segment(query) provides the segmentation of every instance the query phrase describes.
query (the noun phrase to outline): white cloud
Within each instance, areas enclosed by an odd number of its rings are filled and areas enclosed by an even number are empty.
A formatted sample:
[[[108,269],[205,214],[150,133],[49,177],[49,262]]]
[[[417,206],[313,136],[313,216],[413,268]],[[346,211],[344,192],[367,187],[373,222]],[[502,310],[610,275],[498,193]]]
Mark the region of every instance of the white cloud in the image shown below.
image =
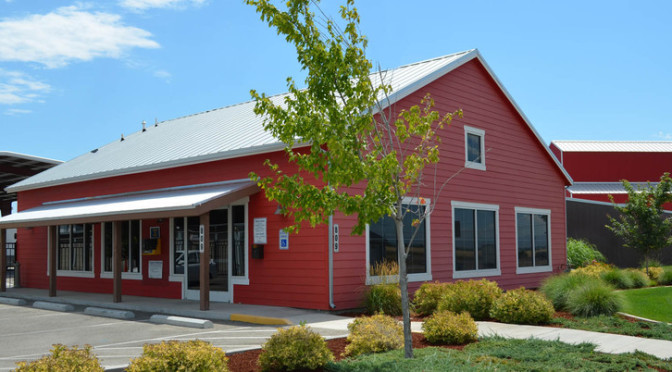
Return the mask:
[[[4,19],[0,21],[0,61],[36,62],[50,68],[61,67],[75,61],[88,61],[98,57],[119,58],[128,50],[134,48],[158,48],[160,44],[150,39],[151,33],[142,29],[124,25],[119,15],[107,13],[83,11],[78,5],[59,8],[48,14],[34,14],[24,18]]]
[[[4,115],[12,116],[16,116],[21,115],[28,114],[32,112],[31,110],[21,109],[11,108],[13,109],[8,109],[4,111]]]
[[[181,8],[185,6],[192,5],[198,6],[204,4],[206,0],[121,0],[120,3],[121,6],[132,10],[140,11],[145,10],[151,8]]]
[[[51,86],[45,83],[39,81],[24,73],[16,71],[7,71],[0,69],[0,104],[7,105],[11,105],[32,102],[38,100],[42,95],[51,91]]]
[[[672,140],[672,133],[664,133],[663,131],[659,131],[654,137],[665,140]]]
[[[173,75],[169,72],[164,70],[155,70],[153,74],[155,77],[169,81],[172,76]]]

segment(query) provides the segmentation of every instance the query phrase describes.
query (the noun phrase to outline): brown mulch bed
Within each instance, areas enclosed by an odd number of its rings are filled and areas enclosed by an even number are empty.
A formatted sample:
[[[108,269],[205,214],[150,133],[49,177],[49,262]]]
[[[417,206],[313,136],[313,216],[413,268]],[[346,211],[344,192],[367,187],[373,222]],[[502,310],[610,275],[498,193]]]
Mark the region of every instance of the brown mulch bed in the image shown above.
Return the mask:
[[[261,350],[259,349],[233,354],[227,357],[229,358],[228,367],[231,372],[257,372],[261,370],[257,363]],[[429,343],[421,333],[413,333],[413,349],[428,347],[432,346],[441,347],[459,350],[463,349],[465,345],[434,345]],[[334,355],[336,360],[342,360],[344,351],[347,344],[346,338],[338,338],[326,341],[327,345]]]

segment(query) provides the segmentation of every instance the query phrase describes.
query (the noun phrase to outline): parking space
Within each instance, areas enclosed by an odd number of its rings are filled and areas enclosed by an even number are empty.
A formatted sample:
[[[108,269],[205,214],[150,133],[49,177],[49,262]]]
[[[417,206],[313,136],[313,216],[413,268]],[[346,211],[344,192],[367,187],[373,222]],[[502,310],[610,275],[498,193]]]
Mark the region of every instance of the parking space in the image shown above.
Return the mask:
[[[130,359],[139,356],[145,343],[155,343],[165,340],[187,340],[198,339],[208,341],[227,351],[260,346],[276,331],[276,327],[229,322],[215,322],[213,328],[205,329],[197,329],[150,323],[148,319],[150,314],[136,314],[137,318],[131,321],[84,315],[79,307],[75,312],[68,313],[37,309],[26,306],[14,306],[0,304],[0,371],[7,371],[14,368],[17,361],[37,359],[50,351],[52,344],[79,345],[89,344],[106,368],[111,368],[126,365]],[[320,333],[326,336],[343,335],[341,330],[320,329]]]

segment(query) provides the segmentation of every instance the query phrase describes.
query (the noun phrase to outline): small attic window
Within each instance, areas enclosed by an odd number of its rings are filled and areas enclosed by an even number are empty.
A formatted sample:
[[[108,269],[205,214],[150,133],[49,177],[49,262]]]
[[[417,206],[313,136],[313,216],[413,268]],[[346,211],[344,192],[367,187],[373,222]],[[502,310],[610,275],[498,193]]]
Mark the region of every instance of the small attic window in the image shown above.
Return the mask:
[[[475,169],[486,170],[485,161],[485,131],[480,129],[464,126],[465,134],[465,167]]]

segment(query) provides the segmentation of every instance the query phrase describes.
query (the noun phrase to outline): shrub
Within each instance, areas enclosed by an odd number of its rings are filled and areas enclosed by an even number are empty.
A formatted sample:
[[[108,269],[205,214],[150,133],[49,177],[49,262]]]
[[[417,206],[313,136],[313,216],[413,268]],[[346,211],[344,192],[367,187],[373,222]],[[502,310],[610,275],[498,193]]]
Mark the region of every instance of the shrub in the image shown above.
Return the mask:
[[[601,279],[607,283],[615,287],[620,289],[624,289],[633,288],[634,285],[633,280],[630,274],[622,270],[618,269],[612,269],[601,274]]]
[[[579,273],[588,275],[594,278],[598,278],[605,272],[614,269],[613,266],[605,263],[597,262],[593,262],[585,266],[575,269],[570,272],[573,274],[579,274]]]
[[[660,276],[658,283],[662,285],[668,285],[672,284],[672,268],[663,271],[663,272]]]
[[[648,276],[648,278],[656,283],[660,283],[660,278],[665,270],[661,267],[657,266],[653,266],[648,268],[648,273],[647,275],[646,268],[639,270]]]
[[[63,371],[104,371],[104,369],[100,364],[96,356],[91,353],[92,346],[86,344],[82,350],[75,346],[69,348],[61,344],[54,344],[51,350],[51,354],[40,359],[30,362],[18,362],[17,367],[15,371],[24,372],[40,372]]]
[[[580,240],[569,238],[567,241],[567,262],[570,268],[578,268],[589,264],[594,261],[601,262],[605,262],[606,260],[603,254],[596,249],[594,245],[585,240]]]
[[[552,303],[556,310],[566,310],[567,298],[569,292],[587,282],[593,281],[593,278],[584,273],[572,273],[570,274],[563,274],[551,276],[544,281],[540,289]]]
[[[551,319],[555,312],[552,304],[543,294],[522,288],[508,291],[496,300],[491,308],[490,315],[494,318],[505,323],[526,324],[535,324],[548,323]]]
[[[457,313],[465,311],[469,312],[472,317],[477,320],[487,319],[489,316],[490,309],[494,301],[502,294],[502,290],[498,287],[497,283],[484,279],[480,280],[459,281],[449,284],[446,288],[446,292],[441,298],[437,307],[441,311],[445,310]]]
[[[573,315],[587,317],[599,315],[611,315],[617,312],[621,309],[623,301],[620,293],[616,292],[612,287],[601,281],[597,280],[593,280],[585,283],[578,287],[571,290],[567,297],[567,308]]]
[[[132,360],[126,371],[131,372],[174,371],[228,371],[227,364],[228,360],[223,350],[207,342],[199,340],[191,340],[189,341],[164,341],[158,344],[145,344],[143,347],[143,352],[141,356]]]
[[[368,289],[365,296],[364,306],[368,314],[383,313],[392,316],[397,316],[402,314],[401,297],[401,291],[398,285],[393,283],[384,283],[380,284],[371,285]]]
[[[334,359],[333,355],[327,346],[323,338],[304,325],[300,325],[278,330],[262,347],[262,352],[259,357],[258,361],[262,371],[290,371],[306,369],[310,370],[321,368]]]
[[[623,271],[627,273],[630,277],[633,283],[633,288],[640,288],[645,287],[650,285],[651,283],[647,275],[639,270],[635,269],[624,269]]]
[[[436,344],[464,344],[476,341],[478,337],[478,333],[477,326],[473,318],[466,312],[458,314],[448,311],[439,311],[426,319],[422,326],[424,335],[428,342]]]
[[[364,317],[358,318],[348,325],[349,334],[347,338],[348,344],[345,349],[345,354],[349,356],[354,356],[371,353],[377,353],[401,348],[403,345],[403,326],[393,318],[382,314],[378,314],[370,317]]]
[[[421,315],[430,315],[436,311],[440,298],[446,293],[447,283],[433,282],[435,283],[423,283],[415,293],[414,296],[414,307],[416,312]]]

